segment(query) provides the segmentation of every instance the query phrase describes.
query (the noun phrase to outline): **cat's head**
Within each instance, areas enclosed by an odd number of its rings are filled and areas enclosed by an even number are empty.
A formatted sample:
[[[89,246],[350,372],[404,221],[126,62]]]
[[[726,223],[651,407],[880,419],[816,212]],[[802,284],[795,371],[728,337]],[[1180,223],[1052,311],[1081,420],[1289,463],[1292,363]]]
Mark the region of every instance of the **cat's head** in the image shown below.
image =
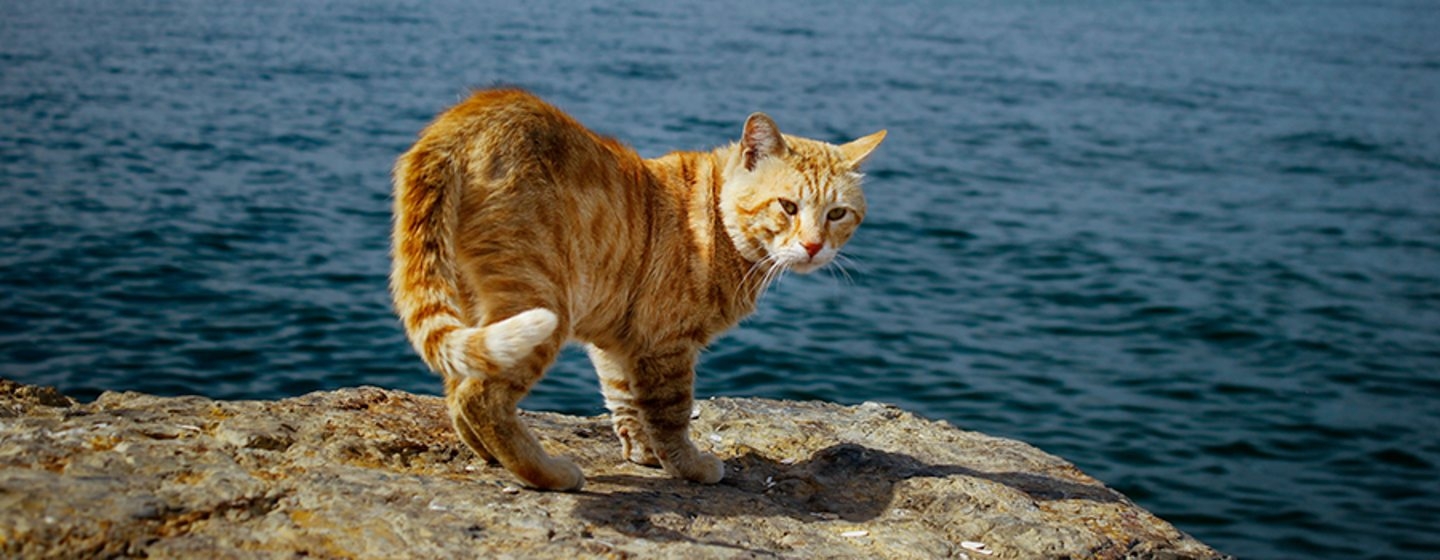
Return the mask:
[[[806,273],[819,269],[832,261],[840,249],[852,236],[867,212],[861,186],[860,164],[880,143],[887,133],[883,130],[845,144],[839,145],[782,134],[773,120],[762,113],[755,113],[746,121],[742,138],[735,146],[726,165],[721,204],[724,223],[732,240],[744,258],[757,262],[766,260],[785,269]]]

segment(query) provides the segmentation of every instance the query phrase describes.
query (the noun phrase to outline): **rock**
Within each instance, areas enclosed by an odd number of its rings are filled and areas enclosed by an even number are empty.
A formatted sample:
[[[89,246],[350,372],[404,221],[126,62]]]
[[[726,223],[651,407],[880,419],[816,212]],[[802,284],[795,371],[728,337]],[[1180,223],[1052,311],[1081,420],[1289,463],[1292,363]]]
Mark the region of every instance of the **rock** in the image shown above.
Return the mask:
[[[51,390],[0,380],[0,556],[34,558],[137,556],[234,558],[306,555],[329,558],[560,557],[583,558],[1225,558],[1060,459],[1018,442],[968,432],[884,405],[841,406],[822,403],[725,398],[699,402],[693,435],[698,443],[726,460],[728,476],[718,485],[705,486],[672,479],[661,471],[623,462],[605,416],[586,418],[527,412],[524,417],[553,453],[572,458],[587,471],[586,491],[556,494],[521,489],[507,471],[481,462],[453,436],[441,399],[368,387],[325,392],[276,401],[223,402],[196,397],[165,398],[133,393],[107,393],[84,405]]]

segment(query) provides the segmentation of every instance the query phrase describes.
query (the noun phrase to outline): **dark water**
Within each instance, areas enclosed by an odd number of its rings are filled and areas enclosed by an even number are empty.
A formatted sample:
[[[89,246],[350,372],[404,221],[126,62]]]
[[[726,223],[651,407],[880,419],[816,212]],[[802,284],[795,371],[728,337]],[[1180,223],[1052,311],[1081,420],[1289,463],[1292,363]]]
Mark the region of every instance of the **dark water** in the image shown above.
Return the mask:
[[[789,132],[839,141],[887,127],[891,134],[869,168],[871,215],[850,247],[853,282],[825,275],[786,278],[753,319],[714,347],[701,366],[699,394],[891,402],[969,429],[1018,438],[1065,457],[1224,552],[1257,558],[1440,556],[1440,80],[1440,6],[1427,2],[826,3],[799,8],[776,2],[495,6],[469,2],[195,2],[6,0],[0,14],[0,375],[89,397],[104,389],[262,399],[366,383],[434,394],[440,384],[410,352],[387,304],[388,167],[430,117],[474,86],[504,82],[530,86],[596,129],[623,138],[647,156],[731,141],[747,113],[765,109]],[[579,352],[571,352],[525,405],[582,414],[602,410],[593,377]]]

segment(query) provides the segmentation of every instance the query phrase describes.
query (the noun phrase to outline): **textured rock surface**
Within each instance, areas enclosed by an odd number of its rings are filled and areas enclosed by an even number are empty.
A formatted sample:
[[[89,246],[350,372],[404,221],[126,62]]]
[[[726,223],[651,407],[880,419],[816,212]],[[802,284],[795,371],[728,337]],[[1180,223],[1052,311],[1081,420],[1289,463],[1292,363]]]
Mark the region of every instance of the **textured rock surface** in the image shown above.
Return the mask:
[[[443,557],[928,558],[1216,558],[1222,556],[1062,461],[1025,444],[964,431],[883,405],[855,406],[745,399],[703,400],[694,428],[695,440],[727,461],[728,477],[715,487],[690,484],[621,460],[606,419],[527,412],[526,419],[552,451],[575,459],[589,476],[585,492],[568,494],[520,490],[505,470],[482,463],[453,437],[440,399],[372,388],[349,389],[269,402],[224,402],[195,397],[165,398],[133,393],[109,393],[81,405],[53,391],[0,380],[0,557],[178,556],[219,558],[288,555],[369,558]]]

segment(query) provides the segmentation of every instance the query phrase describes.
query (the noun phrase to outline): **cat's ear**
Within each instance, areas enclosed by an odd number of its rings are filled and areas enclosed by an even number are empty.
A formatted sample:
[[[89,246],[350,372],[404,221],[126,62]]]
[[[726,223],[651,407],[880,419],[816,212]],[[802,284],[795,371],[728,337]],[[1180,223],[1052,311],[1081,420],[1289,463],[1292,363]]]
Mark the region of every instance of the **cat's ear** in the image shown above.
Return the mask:
[[[745,169],[752,172],[759,162],[768,157],[784,155],[788,149],[775,122],[767,115],[758,112],[749,116],[745,124],[741,144],[741,152]]]
[[[852,167],[857,166],[868,157],[887,135],[887,130],[882,130],[870,135],[854,140],[839,147],[846,159]]]

